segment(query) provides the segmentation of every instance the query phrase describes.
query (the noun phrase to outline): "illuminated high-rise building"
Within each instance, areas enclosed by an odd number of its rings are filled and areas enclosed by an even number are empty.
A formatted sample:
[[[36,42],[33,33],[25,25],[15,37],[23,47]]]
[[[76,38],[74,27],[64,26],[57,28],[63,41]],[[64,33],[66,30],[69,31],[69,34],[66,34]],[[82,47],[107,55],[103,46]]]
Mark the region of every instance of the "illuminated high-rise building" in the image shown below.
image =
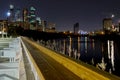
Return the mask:
[[[30,28],[29,19],[29,12],[27,8],[24,8],[22,12],[22,20],[23,22],[22,27],[23,25],[24,29],[29,29]]]
[[[41,25],[41,21],[40,17],[36,17],[36,22],[37,20],[38,25]]]
[[[20,9],[16,9],[15,12],[15,21],[21,21],[21,20],[20,11],[21,13]]]
[[[35,14],[36,10],[33,6],[31,7],[30,8],[30,23],[35,23],[36,19],[36,15]]]
[[[55,32],[55,23],[49,22],[47,24],[46,32]]]
[[[40,17],[36,17],[36,24],[37,30],[42,30],[41,21]]]
[[[42,31],[45,31],[47,26],[47,21],[42,20],[41,23],[42,27]]]
[[[23,22],[28,22],[28,9],[23,9]]]
[[[36,28],[36,15],[35,14],[36,10],[33,6],[31,7],[30,8],[30,13],[29,18],[30,16],[29,20],[30,24],[30,29],[31,29],[35,30]]]
[[[113,25],[112,20],[111,18],[106,18],[104,19],[103,20],[103,30],[108,30],[109,32],[112,28],[112,23]]]

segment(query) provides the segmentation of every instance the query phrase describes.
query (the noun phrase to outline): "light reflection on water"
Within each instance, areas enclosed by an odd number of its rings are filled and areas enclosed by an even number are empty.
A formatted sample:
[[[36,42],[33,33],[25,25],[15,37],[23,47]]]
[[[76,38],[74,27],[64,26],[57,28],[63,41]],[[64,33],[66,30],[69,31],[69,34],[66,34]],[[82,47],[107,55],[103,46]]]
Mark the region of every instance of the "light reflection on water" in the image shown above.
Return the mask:
[[[112,40],[101,41],[99,40],[90,39],[86,37],[78,37],[74,38],[70,37],[66,39],[64,39],[50,40],[46,46],[56,51],[66,55],[73,58],[80,60],[84,62],[92,65],[100,69],[108,72],[112,74],[116,74],[116,75],[120,76],[120,68],[119,70],[120,64],[119,65],[120,59],[120,49],[119,51],[120,46],[119,45],[120,43],[116,42]]]
[[[89,64],[96,66],[96,67],[101,69],[110,73],[118,74],[120,74],[116,68],[115,70],[115,66],[118,66],[116,65],[115,64],[115,48],[116,48],[115,46],[115,42],[113,40],[101,41],[96,41],[92,39],[93,40],[87,39],[85,37],[85,42],[81,42],[81,46],[79,47],[81,47],[80,54],[81,52],[80,60],[81,60]],[[117,64],[120,64],[118,62],[120,61],[118,61],[116,62]],[[119,53],[117,52],[116,52],[117,55]],[[117,57],[120,58],[120,56]],[[117,75],[119,76],[120,76],[120,75]]]
[[[98,68],[108,72],[111,73],[117,74],[119,77],[120,75],[118,75],[120,72],[118,73],[115,72],[119,70],[115,69],[115,45],[114,47],[115,43],[115,42],[111,40],[104,41],[100,41],[92,39],[86,38],[88,37],[84,37],[72,38],[70,36],[70,40],[68,39],[67,38],[64,44],[66,44],[66,46],[69,46],[69,50],[68,50],[70,55],[68,56],[75,57],[73,58],[78,59],[84,61],[86,63],[93,65]]]

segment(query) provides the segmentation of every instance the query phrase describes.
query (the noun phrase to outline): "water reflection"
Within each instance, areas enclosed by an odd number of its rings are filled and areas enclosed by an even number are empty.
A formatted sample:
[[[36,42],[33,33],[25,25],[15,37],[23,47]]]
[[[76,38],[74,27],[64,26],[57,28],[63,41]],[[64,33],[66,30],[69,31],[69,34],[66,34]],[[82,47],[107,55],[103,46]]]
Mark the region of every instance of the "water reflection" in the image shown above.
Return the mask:
[[[102,59],[101,57],[101,62],[98,62],[96,66],[96,67],[101,69],[105,71],[109,71],[107,72],[112,73],[114,70],[115,72],[114,61],[114,41],[106,40],[108,41],[105,41],[101,42],[101,51],[102,57],[101,55]]]
[[[92,48],[94,51],[95,47],[94,39],[91,40]]]
[[[108,39],[108,57],[111,61],[112,67],[113,72],[115,70],[114,65],[114,41],[109,41]]]
[[[70,38],[69,43],[69,45],[68,48],[69,46],[68,53],[71,58],[72,48],[72,38],[70,36],[69,40]]]
[[[80,59],[80,45],[81,47],[80,42],[80,37],[78,37],[78,47],[77,52],[78,52],[76,56],[79,57],[77,59]],[[76,57],[74,58],[76,59]]]
[[[120,45],[119,47],[120,41],[119,43],[112,40],[101,41],[99,40],[90,39],[87,37],[78,37],[72,38],[74,37],[69,37],[64,39],[48,40],[46,43],[46,45],[47,47],[59,52],[60,53],[64,54],[68,56],[82,61],[88,64],[90,64],[104,71],[106,71],[110,73],[115,74],[119,76],[120,76],[120,68],[119,70],[120,64],[118,64],[120,61],[120,49],[119,51]],[[45,42],[40,42],[43,43],[45,46]]]
[[[63,54],[65,54],[66,50],[66,40],[64,39],[63,43],[64,43],[63,47],[64,46],[63,50]],[[61,47],[62,47],[62,46],[61,45]]]
[[[87,37],[85,37],[85,53],[87,53]]]

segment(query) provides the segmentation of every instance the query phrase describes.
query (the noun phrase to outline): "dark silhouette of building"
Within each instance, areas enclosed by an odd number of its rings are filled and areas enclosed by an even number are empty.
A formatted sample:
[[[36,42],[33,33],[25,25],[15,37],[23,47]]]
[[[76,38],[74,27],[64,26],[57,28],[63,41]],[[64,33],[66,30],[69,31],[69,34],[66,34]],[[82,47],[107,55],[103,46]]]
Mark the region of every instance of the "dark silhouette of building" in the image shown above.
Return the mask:
[[[77,34],[78,34],[79,28],[79,23],[75,23],[74,26],[74,33]]]

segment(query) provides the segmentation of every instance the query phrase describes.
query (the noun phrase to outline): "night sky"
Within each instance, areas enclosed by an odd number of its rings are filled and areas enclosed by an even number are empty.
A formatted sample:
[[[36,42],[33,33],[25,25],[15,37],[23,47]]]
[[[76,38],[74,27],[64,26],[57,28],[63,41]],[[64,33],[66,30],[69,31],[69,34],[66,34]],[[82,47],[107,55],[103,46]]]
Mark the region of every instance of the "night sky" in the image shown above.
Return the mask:
[[[17,8],[21,8],[19,9],[25,8],[29,8],[31,5],[35,7],[37,11],[37,13],[36,11],[37,16],[41,17],[42,20],[44,20],[55,23],[57,31],[73,30],[73,23],[74,25],[77,21],[79,24],[80,29],[87,31],[90,31],[102,29],[102,22],[103,18],[107,17],[111,17],[112,14],[116,15],[115,16],[113,20],[117,23],[120,17],[120,0],[0,0],[0,19],[6,19],[7,15],[6,14],[9,8],[9,5],[12,4]]]

